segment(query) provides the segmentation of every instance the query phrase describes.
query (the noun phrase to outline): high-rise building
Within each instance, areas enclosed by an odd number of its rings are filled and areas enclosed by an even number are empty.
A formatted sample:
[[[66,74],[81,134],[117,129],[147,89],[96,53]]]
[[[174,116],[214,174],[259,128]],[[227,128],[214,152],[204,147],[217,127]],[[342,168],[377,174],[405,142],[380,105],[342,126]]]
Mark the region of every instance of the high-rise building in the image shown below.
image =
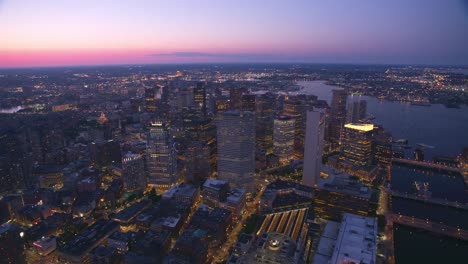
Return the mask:
[[[255,112],[256,108],[256,95],[254,94],[243,94],[241,98],[241,107],[242,111],[246,111]]]
[[[156,110],[156,88],[154,87],[150,87],[152,88],[146,88],[145,91],[145,110],[148,112],[155,112]]]
[[[0,190],[0,195],[10,192],[11,190],[35,188],[36,180],[32,176],[33,158],[34,152],[27,152],[27,145],[26,137],[20,131],[14,130],[10,130],[6,128],[0,128],[0,179],[1,183]]]
[[[162,191],[168,190],[170,188],[177,182],[176,169],[176,158],[173,143],[168,124],[163,121],[155,121],[150,124],[148,139],[147,150],[148,181],[148,185],[156,187],[157,190]]]
[[[391,165],[393,152],[392,149],[392,138],[390,133],[381,127],[374,127],[373,143],[373,155],[374,163],[381,167],[389,169]]]
[[[263,150],[267,153],[271,153],[273,145],[273,111],[275,104],[275,98],[273,94],[270,93],[259,96],[256,100],[256,108],[255,112],[256,124],[256,148]]]
[[[125,191],[130,192],[137,191],[141,191],[145,190],[146,186],[146,177],[144,167],[144,162],[143,157],[139,154],[128,152],[123,156],[122,160],[123,184]]]
[[[215,110],[216,114],[218,114],[222,113],[226,111],[230,108],[230,100],[229,100],[225,98],[219,98],[215,100]]]
[[[361,100],[360,96],[352,96],[352,101],[348,103],[348,105],[346,123],[357,123],[366,118],[367,104],[366,100]]]
[[[346,117],[346,110],[347,92],[344,90],[333,90],[333,95],[331,104],[330,117],[330,122],[329,137],[328,137],[331,142],[339,142],[342,128],[345,123]]]
[[[202,82],[198,82],[193,92],[195,107],[202,111],[203,115],[206,115],[207,110],[206,99],[206,90],[204,85]]]
[[[283,106],[283,114],[295,120],[294,149],[294,158],[298,160],[303,158],[304,131],[304,126],[305,122],[304,117],[304,107],[303,103],[298,96],[291,96],[284,101]]]
[[[294,157],[294,150],[295,128],[295,124],[296,120],[293,118],[285,116],[280,116],[274,119],[273,140],[273,153],[278,157],[281,164],[288,164]]]
[[[90,144],[90,151],[91,161],[96,165],[100,166],[104,166],[109,165],[115,163],[119,163],[121,160],[121,153],[120,144],[113,140],[97,140]]]
[[[209,154],[208,159],[210,163],[211,169],[210,171],[216,169],[216,153],[217,149],[216,144],[216,140],[217,132],[215,123],[213,119],[208,117],[201,117],[191,112],[193,114],[184,115],[183,126],[185,131],[186,139],[192,141],[198,141],[207,144],[209,150]]]
[[[230,97],[230,109],[233,110],[241,110],[242,100],[242,94],[248,92],[247,88],[243,87],[234,87],[229,90]]]
[[[197,141],[193,141],[188,145],[186,152],[186,163],[185,180],[186,182],[195,183],[195,184],[200,183],[206,179],[211,175],[210,156],[210,152],[209,145],[204,142]]]
[[[324,140],[325,120],[325,113],[318,111],[307,111],[306,127],[306,131],[304,149],[304,158],[303,177],[302,182],[304,185],[313,186],[317,183],[318,178],[319,178],[322,166],[322,156]]]
[[[235,187],[246,189],[248,192],[252,192],[254,188],[255,156],[255,116],[250,112],[228,111],[219,116],[217,127],[218,171],[218,178],[227,181]]]
[[[371,165],[372,161],[372,135],[374,128],[374,124],[350,124],[352,123],[344,125],[342,145],[341,148],[341,155],[340,159],[347,162],[357,166],[365,167]]]

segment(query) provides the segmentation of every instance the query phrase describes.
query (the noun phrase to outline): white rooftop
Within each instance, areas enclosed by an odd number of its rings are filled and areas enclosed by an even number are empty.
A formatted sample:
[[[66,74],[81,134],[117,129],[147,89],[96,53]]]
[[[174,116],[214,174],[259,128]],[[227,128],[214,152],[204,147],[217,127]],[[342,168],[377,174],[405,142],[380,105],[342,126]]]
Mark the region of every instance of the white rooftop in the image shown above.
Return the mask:
[[[330,221],[326,225],[319,243],[318,248],[314,257],[313,264],[328,264],[351,263],[370,264],[375,263],[376,255],[377,220],[374,218],[345,213],[341,223]]]
[[[376,254],[377,218],[366,217],[350,214],[344,214],[343,219],[341,223],[340,230],[334,252],[330,263],[342,263],[347,261],[353,261],[357,263],[368,264],[375,263]]]

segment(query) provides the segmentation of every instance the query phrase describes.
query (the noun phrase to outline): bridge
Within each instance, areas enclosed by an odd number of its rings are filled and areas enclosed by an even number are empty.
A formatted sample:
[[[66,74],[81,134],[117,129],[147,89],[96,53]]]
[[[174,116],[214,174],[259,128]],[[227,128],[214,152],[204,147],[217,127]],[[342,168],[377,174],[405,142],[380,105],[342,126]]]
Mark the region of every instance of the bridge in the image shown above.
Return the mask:
[[[391,221],[395,223],[412,227],[429,231],[435,233],[455,238],[463,240],[468,241],[468,230],[463,229],[449,226],[442,224],[407,216],[396,214],[387,214],[387,221]]]
[[[448,166],[438,163],[429,162],[423,161],[419,161],[407,159],[393,158],[391,162],[396,163],[410,165],[416,167],[426,168],[430,169],[434,169],[451,172],[457,173],[461,174],[460,168]]]
[[[449,201],[444,199],[436,198],[426,198],[412,194],[404,193],[396,191],[388,190],[386,191],[393,196],[408,199],[434,204],[451,207],[458,208],[456,209],[468,210],[468,204],[464,203],[461,203],[453,201]]]

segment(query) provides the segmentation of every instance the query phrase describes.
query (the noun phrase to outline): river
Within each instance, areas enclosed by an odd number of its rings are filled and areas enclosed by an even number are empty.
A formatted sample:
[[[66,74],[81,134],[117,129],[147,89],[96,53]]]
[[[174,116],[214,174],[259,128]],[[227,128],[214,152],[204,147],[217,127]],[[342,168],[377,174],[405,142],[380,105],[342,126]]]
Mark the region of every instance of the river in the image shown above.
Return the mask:
[[[375,116],[374,123],[382,126],[391,133],[394,139],[408,139],[410,145],[414,146],[418,143],[422,143],[435,147],[425,149],[425,159],[430,160],[436,155],[455,156],[461,153],[463,147],[468,147],[468,106],[462,106],[458,109],[454,108],[448,108],[440,104],[433,104],[429,107],[412,105],[408,102],[402,102],[379,100],[377,98],[365,96],[360,96],[362,100],[367,100],[367,113]],[[296,83],[302,87],[297,93],[304,94],[314,94],[320,99],[331,103],[333,89],[343,89],[336,86],[328,85],[323,81],[300,81]],[[352,97],[358,95],[349,95],[348,102]]]

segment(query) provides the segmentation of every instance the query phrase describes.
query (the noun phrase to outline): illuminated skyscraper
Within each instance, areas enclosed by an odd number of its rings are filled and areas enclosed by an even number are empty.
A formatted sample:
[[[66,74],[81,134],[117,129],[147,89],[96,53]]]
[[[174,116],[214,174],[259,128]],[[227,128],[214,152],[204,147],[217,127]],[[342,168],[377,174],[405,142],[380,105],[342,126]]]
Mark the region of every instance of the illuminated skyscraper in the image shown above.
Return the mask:
[[[296,120],[293,118],[285,116],[281,116],[274,119],[273,140],[273,152],[279,159],[281,164],[288,164],[294,157],[294,150],[295,128],[295,124]]]
[[[330,126],[329,133],[330,131],[329,140],[332,142],[339,142],[342,128],[345,123],[346,117],[346,110],[347,92],[344,90],[333,90],[333,95],[331,105],[331,114]]]
[[[242,111],[246,111],[255,112],[256,106],[256,95],[254,94],[243,94],[241,98],[241,107]]]
[[[217,124],[218,169],[218,178],[227,181],[235,187],[246,189],[248,192],[252,192],[254,188],[255,156],[255,116],[250,112],[228,111],[219,116]]]
[[[216,166],[216,150],[217,152],[216,142],[217,132],[215,122],[212,118],[206,117],[201,117],[197,115],[188,115],[184,116],[183,125],[185,132],[186,138],[187,140],[196,141],[202,142],[208,146],[209,150],[209,155],[208,157],[212,170],[215,170]]]
[[[139,154],[128,152],[123,156],[122,161],[122,168],[123,176],[122,174],[124,189],[128,192],[137,191],[141,191],[145,190],[146,186],[146,177],[144,167],[144,162],[143,157]]]
[[[146,88],[145,91],[145,110],[148,112],[155,112],[156,110],[156,99],[155,101],[156,93],[156,88],[154,87],[150,88]]]
[[[256,124],[256,148],[264,150],[268,153],[271,153],[273,145],[273,111],[275,102],[275,98],[273,94],[268,93],[260,96],[256,99],[256,108],[255,112]]]
[[[372,133],[374,129],[374,124],[354,124],[350,123],[345,125],[344,126],[343,137],[341,149],[341,155],[340,159],[344,161],[348,162],[354,165],[359,166],[365,167],[371,165],[372,161]]]
[[[306,129],[304,150],[304,158],[303,177],[302,182],[304,185],[313,186],[317,183],[322,167],[322,156],[324,140],[325,120],[325,113],[318,111],[308,111],[306,121]]]
[[[157,188],[157,190],[162,191],[169,189],[177,182],[176,169],[176,160],[173,142],[167,123],[160,121],[156,121],[151,123],[150,129],[148,137],[147,152],[148,182],[148,184]]]
[[[193,92],[195,106],[202,111],[203,115],[206,115],[206,90],[204,85],[202,82],[198,82]]]

